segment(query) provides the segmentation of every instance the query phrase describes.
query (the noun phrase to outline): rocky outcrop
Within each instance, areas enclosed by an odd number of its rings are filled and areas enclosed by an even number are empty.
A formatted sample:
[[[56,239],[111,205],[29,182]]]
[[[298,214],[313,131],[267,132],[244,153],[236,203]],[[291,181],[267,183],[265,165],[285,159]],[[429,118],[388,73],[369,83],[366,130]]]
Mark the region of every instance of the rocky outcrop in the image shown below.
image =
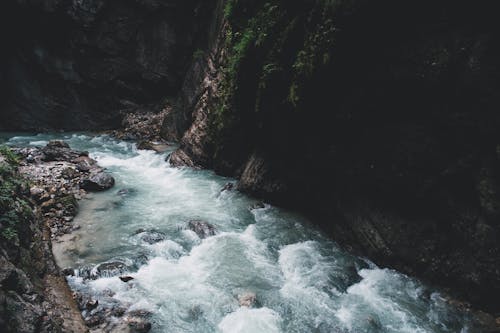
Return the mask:
[[[0,56],[0,130],[79,129],[107,129],[120,126],[122,114],[162,110],[165,97],[175,95],[180,88],[188,62],[192,59],[194,50],[205,42],[198,37],[205,27],[206,17],[214,1],[184,0],[68,0],[49,0],[35,1],[5,0],[0,5],[0,34],[3,52]]]
[[[0,326],[4,332],[87,332],[86,327],[71,297],[69,289],[54,262],[51,251],[50,233],[47,217],[56,206],[61,217],[77,213],[72,201],[59,200],[60,196],[67,198],[61,192],[56,200],[55,190],[49,194],[43,188],[33,185],[30,189],[26,181],[18,171],[19,158],[10,150],[2,148],[0,163]],[[49,205],[39,204],[44,201],[53,203]]]
[[[188,229],[194,232],[202,239],[212,236],[216,235],[216,229],[214,226],[207,222],[198,220],[192,220],[188,222]]]
[[[203,60],[194,61],[186,77],[180,99],[164,126],[166,135],[181,131],[181,149],[170,156],[172,164],[214,168],[220,174],[241,177],[238,188],[285,206],[300,207],[341,243],[383,265],[389,265],[446,287],[482,308],[499,312],[500,284],[500,207],[499,103],[500,83],[500,28],[489,2],[467,5],[451,1],[402,3],[394,0],[374,1],[313,1],[295,2],[227,0],[219,2],[219,16],[215,16],[209,47]]]

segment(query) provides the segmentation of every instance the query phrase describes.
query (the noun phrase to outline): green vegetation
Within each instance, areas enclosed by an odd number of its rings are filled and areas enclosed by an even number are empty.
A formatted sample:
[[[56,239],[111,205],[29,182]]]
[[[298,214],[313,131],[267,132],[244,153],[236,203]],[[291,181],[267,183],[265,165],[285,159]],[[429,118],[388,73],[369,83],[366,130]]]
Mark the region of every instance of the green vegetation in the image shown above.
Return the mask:
[[[27,185],[24,179],[20,178],[16,169],[19,162],[18,158],[8,147],[0,147],[0,155],[4,157],[5,161],[0,163],[0,239],[19,246],[20,230],[24,229],[33,217],[33,213],[29,203],[22,194],[27,189]]]
[[[193,60],[196,61],[197,61],[203,58],[205,54],[205,51],[201,49],[196,49],[193,53]]]
[[[11,164],[15,165],[19,164],[19,157],[8,147],[4,145],[0,145],[0,154],[4,156],[10,165]]]
[[[226,56],[222,65],[222,76],[209,119],[209,136],[212,142],[214,160],[218,159],[219,153],[230,145],[235,145],[231,149],[237,149],[238,138],[243,138],[249,133],[256,133],[256,129],[251,129],[249,124],[265,124],[264,117],[269,117],[274,112],[304,112],[305,86],[332,63],[336,33],[335,20],[335,11],[338,6],[348,5],[348,1],[334,0],[319,0],[308,2],[287,2],[276,0],[258,0],[251,3],[239,0],[227,0],[224,8],[225,30],[225,46]]]

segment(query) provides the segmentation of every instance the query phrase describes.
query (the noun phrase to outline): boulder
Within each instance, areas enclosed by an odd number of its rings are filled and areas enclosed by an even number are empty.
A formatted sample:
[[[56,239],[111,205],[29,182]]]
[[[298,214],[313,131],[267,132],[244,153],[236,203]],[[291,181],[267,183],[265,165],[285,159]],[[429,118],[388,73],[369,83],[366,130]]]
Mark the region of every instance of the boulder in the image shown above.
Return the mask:
[[[118,261],[114,261],[112,262],[108,262],[100,264],[93,270],[91,274],[95,277],[110,277],[120,275],[124,273],[127,269],[128,268],[126,264],[122,262]]]
[[[90,191],[101,191],[109,189],[114,186],[115,181],[113,177],[107,173],[103,172],[99,172],[90,175],[89,177],[80,181],[80,187],[85,190]]]
[[[41,150],[43,154],[42,160],[47,162],[50,161],[70,161],[80,156],[79,152],[71,150],[68,144],[63,141],[55,140],[56,141],[51,141],[44,147]]]
[[[80,156],[75,159],[72,162],[76,164],[77,171],[78,170],[82,172],[88,172],[97,167],[97,162],[87,156]]]
[[[196,233],[199,237],[203,239],[216,234],[216,230],[215,227],[207,222],[199,220],[192,220],[188,222],[188,228]]]

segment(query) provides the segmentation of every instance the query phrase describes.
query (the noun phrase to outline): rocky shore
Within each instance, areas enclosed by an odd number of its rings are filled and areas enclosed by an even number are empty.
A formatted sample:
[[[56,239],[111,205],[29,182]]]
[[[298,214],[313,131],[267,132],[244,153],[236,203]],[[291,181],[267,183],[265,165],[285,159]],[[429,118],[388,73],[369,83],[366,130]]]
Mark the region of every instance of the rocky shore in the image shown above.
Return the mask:
[[[72,293],[54,259],[52,252],[52,243],[60,241],[60,237],[80,228],[72,223],[78,211],[78,200],[82,199],[89,191],[99,191],[111,188],[115,180],[86,153],[72,150],[67,143],[60,141],[52,141],[42,148],[3,148],[0,162],[1,172],[2,203],[1,240],[0,299],[4,305],[0,307],[0,318],[4,321],[1,326],[6,328],[6,332],[87,332],[88,328],[80,312],[81,305],[74,301],[79,298]],[[13,210],[5,211],[7,204],[20,206]],[[20,223],[29,223],[28,228]]]

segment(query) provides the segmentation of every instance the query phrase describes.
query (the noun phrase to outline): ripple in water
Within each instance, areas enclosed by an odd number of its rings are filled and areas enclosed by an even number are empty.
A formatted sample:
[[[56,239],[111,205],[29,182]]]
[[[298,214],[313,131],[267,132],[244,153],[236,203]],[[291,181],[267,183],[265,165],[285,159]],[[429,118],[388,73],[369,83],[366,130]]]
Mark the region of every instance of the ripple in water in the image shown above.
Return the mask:
[[[102,305],[119,303],[131,310],[146,310],[153,313],[153,332],[270,332],[351,332],[355,333],[370,332],[478,332],[469,316],[447,306],[439,293],[408,277],[392,270],[381,269],[369,262],[344,252],[299,216],[267,205],[263,208],[251,209],[257,201],[235,191],[221,191],[225,184],[234,180],[216,176],[212,172],[170,168],[163,155],[137,150],[134,144],[114,140],[106,136],[92,136],[84,134],[39,135],[32,136],[20,135],[9,139],[9,145],[43,145],[53,138],[64,139],[75,149],[86,150],[113,174],[117,182],[115,188],[107,192],[94,194],[80,203],[81,211],[74,221],[82,227],[69,237],[75,238],[69,246],[57,251],[60,266],[80,268],[81,275],[69,278],[71,288],[97,297]],[[217,235],[202,240],[186,226],[192,219],[207,221],[217,228]],[[258,298],[254,308],[239,307],[238,295],[254,292]],[[105,263],[109,269],[107,274],[99,273],[99,265]],[[120,281],[118,275],[134,277],[128,284]]]

